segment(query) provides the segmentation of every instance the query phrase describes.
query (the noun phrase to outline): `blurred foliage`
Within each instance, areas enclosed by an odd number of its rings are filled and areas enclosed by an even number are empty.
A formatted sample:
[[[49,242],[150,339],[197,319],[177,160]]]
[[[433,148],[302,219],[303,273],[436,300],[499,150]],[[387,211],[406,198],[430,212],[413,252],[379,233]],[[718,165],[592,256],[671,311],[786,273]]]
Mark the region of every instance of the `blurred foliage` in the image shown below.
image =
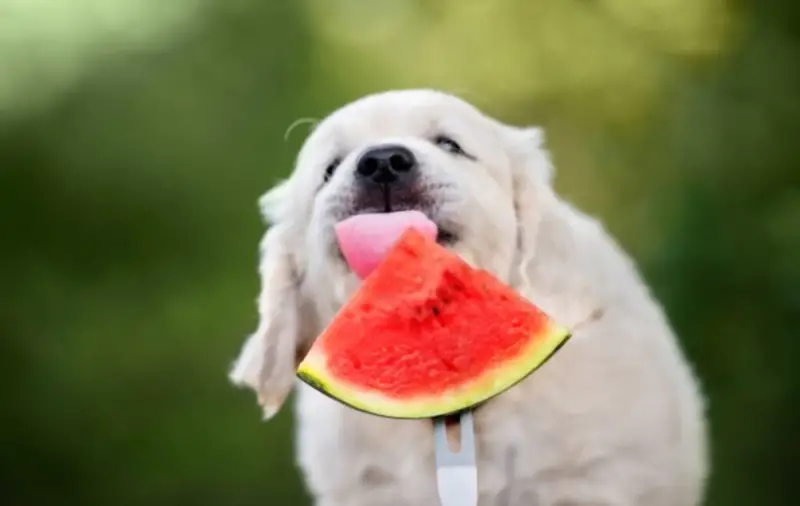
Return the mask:
[[[289,411],[262,425],[253,395],[230,388],[224,374],[254,322],[256,243],[262,227],[254,205],[258,195],[289,170],[303,135],[298,128],[286,143],[284,131],[298,116],[320,116],[363,93],[394,87],[431,86],[454,91],[508,122],[545,124],[559,171],[557,184],[564,195],[602,218],[636,258],[664,303],[708,391],[715,463],[707,504],[714,506],[791,506],[800,503],[793,464],[800,453],[800,374],[795,367],[800,323],[800,147],[800,7],[792,0],[729,3],[722,0],[483,1],[473,0],[299,0],[295,2],[107,0],[0,0],[0,218],[4,235],[0,278],[7,290],[0,312],[0,371],[7,391],[1,432],[3,502],[13,505],[297,505],[307,503],[293,462]]]
[[[641,120],[651,102],[658,98],[661,83],[669,77],[673,54],[692,60],[721,52],[735,28],[734,15],[722,0],[605,0],[600,2],[549,0],[530,1],[502,0],[491,2],[480,0],[387,0],[383,2],[308,0],[315,38],[320,41],[319,60],[324,68],[357,89],[365,91],[374,88],[424,85],[431,82],[457,92],[465,91],[496,107],[512,108],[523,100],[561,99],[560,113],[577,116],[573,121]],[[354,74],[362,77],[354,83],[348,78]],[[586,114],[588,107],[595,114]]]
[[[66,2],[54,2],[46,0],[1,0],[0,6],[0,112],[6,116],[19,110],[28,111],[32,108],[48,103],[76,82],[100,60],[118,58],[119,53],[133,50],[144,51],[150,49],[159,51],[165,43],[183,33],[190,21],[196,19],[191,14],[205,4],[204,0],[172,0],[168,3],[157,0],[70,0]]]

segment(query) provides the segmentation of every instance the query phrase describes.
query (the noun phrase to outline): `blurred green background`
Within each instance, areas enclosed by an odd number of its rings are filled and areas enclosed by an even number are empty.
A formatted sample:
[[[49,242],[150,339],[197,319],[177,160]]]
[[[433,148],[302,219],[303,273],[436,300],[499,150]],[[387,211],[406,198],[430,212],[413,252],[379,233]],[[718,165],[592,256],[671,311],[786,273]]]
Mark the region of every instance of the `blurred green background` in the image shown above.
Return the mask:
[[[68,505],[308,505],[293,461],[290,411],[263,425],[253,394],[230,387],[225,375],[246,334],[256,327],[256,243],[263,228],[254,206],[257,196],[288,171],[308,127],[299,127],[284,141],[285,129],[298,117],[318,117],[366,92],[421,85],[455,91],[506,122],[545,125],[558,169],[557,185],[562,194],[602,219],[636,259],[666,308],[708,391],[712,426],[714,470],[707,504],[715,506],[792,506],[800,504],[796,463],[800,455],[800,345],[800,5],[794,0],[295,0],[0,0],[0,219],[2,223],[0,282],[6,288],[0,310],[0,371],[4,385],[0,498],[10,506]]]

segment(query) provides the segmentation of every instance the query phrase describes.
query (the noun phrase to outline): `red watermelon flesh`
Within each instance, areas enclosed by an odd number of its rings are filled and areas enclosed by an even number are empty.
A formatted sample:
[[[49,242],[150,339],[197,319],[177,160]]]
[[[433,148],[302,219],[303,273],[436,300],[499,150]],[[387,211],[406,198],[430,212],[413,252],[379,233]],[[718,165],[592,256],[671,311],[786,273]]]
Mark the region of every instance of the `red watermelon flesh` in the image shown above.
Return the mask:
[[[456,255],[414,228],[406,230],[314,344],[298,369],[299,377],[314,388],[354,408],[376,415],[397,418],[425,418],[441,416],[468,409],[501,393],[526,377],[546,361],[569,337],[570,333],[516,292],[485,271],[474,269]]]

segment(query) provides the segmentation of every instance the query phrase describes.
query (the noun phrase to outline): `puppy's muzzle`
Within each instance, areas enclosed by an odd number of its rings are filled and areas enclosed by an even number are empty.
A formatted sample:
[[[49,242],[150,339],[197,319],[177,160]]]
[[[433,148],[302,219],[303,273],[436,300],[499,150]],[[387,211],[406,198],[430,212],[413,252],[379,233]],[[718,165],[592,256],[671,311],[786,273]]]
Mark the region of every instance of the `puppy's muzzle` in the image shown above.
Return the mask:
[[[416,208],[420,206],[419,173],[419,166],[417,158],[411,150],[401,145],[392,144],[373,147],[364,152],[356,162],[356,176],[359,187],[358,191],[357,206],[360,210],[388,211]]]

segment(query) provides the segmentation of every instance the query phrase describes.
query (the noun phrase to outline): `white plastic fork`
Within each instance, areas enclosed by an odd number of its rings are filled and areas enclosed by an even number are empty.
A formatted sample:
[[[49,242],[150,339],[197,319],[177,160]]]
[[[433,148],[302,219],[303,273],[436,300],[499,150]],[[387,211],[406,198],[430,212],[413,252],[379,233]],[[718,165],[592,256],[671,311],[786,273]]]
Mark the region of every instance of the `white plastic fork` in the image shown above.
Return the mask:
[[[441,506],[477,506],[478,499],[476,457],[473,416],[471,411],[465,411],[460,414],[459,422],[460,426],[460,447],[457,453],[452,451],[448,442],[445,418],[438,418],[434,420],[434,436],[438,491]]]

